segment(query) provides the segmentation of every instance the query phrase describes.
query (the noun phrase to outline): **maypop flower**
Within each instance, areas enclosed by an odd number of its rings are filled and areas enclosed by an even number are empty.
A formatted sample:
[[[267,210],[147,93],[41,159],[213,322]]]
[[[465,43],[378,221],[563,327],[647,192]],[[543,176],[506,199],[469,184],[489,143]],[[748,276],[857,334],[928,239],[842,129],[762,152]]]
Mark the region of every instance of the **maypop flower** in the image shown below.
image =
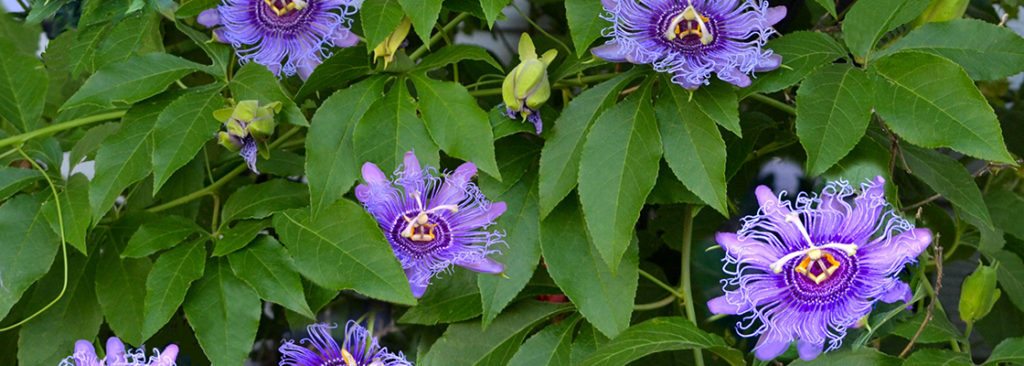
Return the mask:
[[[230,44],[235,48],[241,63],[252,61],[267,67],[276,75],[284,74],[290,76],[298,73],[302,80],[306,80],[312,72],[330,53],[325,51],[325,46],[348,47],[358,44],[358,37],[350,31],[352,19],[363,0],[225,0],[216,8],[203,11],[197,21],[207,27],[224,26],[214,29],[214,38],[221,42]]]
[[[712,314],[747,315],[736,326],[742,336],[760,336],[755,348],[756,358],[769,361],[786,351],[795,339],[800,358],[807,360],[816,359],[828,341],[828,350],[838,349],[847,329],[869,313],[878,299],[890,303],[911,298],[910,287],[896,276],[906,264],[915,262],[917,256],[931,243],[932,235],[928,229],[917,229],[891,209],[884,197],[884,178],[878,176],[872,182],[861,185],[862,193],[849,202],[855,191],[846,181],[830,182],[819,196],[797,195],[795,207],[775,196],[768,187],[760,186],[755,190],[760,207],[757,215],[744,217],[742,229],[736,233],[718,233],[715,237],[726,253],[723,270],[734,277],[723,280],[725,295],[708,301]]]
[[[691,90],[708,83],[712,70],[720,79],[741,87],[751,85],[750,75],[754,72],[771,71],[781,64],[781,57],[761,48],[774,31],[771,27],[786,16],[785,6],[769,7],[766,0],[601,0],[607,13],[601,17],[614,23],[602,33],[611,38],[606,45],[591,49],[595,56],[614,62],[629,62],[637,64],[653,64],[655,71],[673,73],[672,81]]]
[[[143,350],[126,350],[125,346],[118,337],[110,337],[106,345],[106,356],[103,360],[99,359],[92,344],[86,340],[80,340],[75,343],[75,353],[61,362],[59,366],[174,366],[178,351],[178,347],[172,344],[166,347],[162,353],[157,349],[153,349],[153,355],[147,358]]]
[[[223,123],[223,127],[228,131],[222,131],[217,134],[219,144],[233,152],[238,152],[254,173],[260,174],[256,167],[257,154],[261,149],[263,154],[269,156],[269,151],[263,143],[269,135],[273,133],[276,123],[273,115],[281,111],[283,105],[279,102],[274,102],[264,106],[260,106],[258,101],[254,100],[240,101],[234,108],[228,108],[214,111],[214,117]]]
[[[300,340],[300,344],[311,343],[316,351],[295,344],[294,340],[285,340],[278,350],[283,354],[279,366],[412,366],[400,351],[397,355],[380,346],[369,330],[350,320],[346,325],[343,346],[339,346],[330,334],[330,330],[336,328],[336,325],[328,325],[324,323],[313,324],[306,327],[310,337]]]
[[[543,127],[539,109],[550,97],[551,89],[547,72],[547,68],[557,55],[557,50],[551,49],[538,58],[534,44],[528,34],[524,33],[520,39],[519,48],[519,57],[521,61],[504,79],[502,90],[503,97],[506,109],[503,114],[507,117],[513,119],[522,118],[534,124],[536,133],[540,134]]]
[[[498,252],[488,248],[495,243],[502,243],[503,233],[482,231],[497,219],[507,208],[504,202],[490,203],[470,179],[478,171],[474,163],[465,163],[449,174],[445,174],[445,179],[436,176],[436,169],[429,167],[422,169],[413,151],[405,154],[404,165],[395,170],[396,179],[390,181],[376,165],[368,162],[362,166],[362,175],[365,183],[356,187],[355,193],[366,209],[378,222],[407,275],[414,297],[422,297],[433,276],[456,265],[481,273],[498,274],[504,272],[504,265],[486,256]]]

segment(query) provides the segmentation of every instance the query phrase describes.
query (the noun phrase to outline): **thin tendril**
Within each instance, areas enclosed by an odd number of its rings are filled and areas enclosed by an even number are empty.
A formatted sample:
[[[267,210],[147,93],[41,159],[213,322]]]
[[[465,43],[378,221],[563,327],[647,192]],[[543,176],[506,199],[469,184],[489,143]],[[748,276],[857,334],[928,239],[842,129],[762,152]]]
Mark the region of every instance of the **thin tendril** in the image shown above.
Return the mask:
[[[54,300],[44,307],[35,313],[21,321],[8,327],[0,329],[1,333],[15,328],[29,321],[47,310],[59,301],[63,296],[66,290],[68,281],[68,263],[65,236],[65,232],[60,202],[58,193],[52,181],[46,171],[42,168],[18,146],[16,149],[24,158],[30,162],[33,167],[41,172],[49,185],[54,196],[56,207],[61,240],[61,245],[63,256],[63,266],[64,270],[62,290]]]

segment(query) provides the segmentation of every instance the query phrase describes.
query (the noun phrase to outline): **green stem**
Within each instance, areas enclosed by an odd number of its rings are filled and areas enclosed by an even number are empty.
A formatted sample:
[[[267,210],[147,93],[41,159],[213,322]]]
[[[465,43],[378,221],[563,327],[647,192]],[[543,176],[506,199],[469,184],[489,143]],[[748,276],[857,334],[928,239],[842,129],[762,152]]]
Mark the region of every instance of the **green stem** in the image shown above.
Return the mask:
[[[443,32],[439,32],[430,37],[426,44],[422,45],[410,54],[409,58],[414,61],[423,55],[427,51],[428,47],[441,40],[443,34],[449,32],[453,29],[460,23],[469,17],[470,13],[461,13],[453,19],[448,24],[443,27]]]
[[[555,37],[544,30],[538,25],[528,16],[527,16],[514,2],[510,4],[519,12],[522,17],[526,20],[535,28],[540,32],[561,46],[567,53],[567,55],[571,55],[573,53],[571,49],[564,43],[560,40]]]
[[[683,295],[675,289],[661,281],[649,273],[639,268],[639,274],[666,290],[674,296],[681,299],[686,299]]]
[[[574,86],[584,86],[605,81],[620,75],[615,73],[610,73],[608,74],[602,74],[587,76],[576,79],[559,81],[552,85],[552,88],[557,89],[562,89]],[[490,89],[483,89],[470,91],[470,95],[476,97],[480,97],[498,95],[502,95],[502,88],[492,88]]]
[[[660,308],[668,305],[672,303],[677,297],[674,295],[669,295],[669,296],[661,300],[652,303],[644,304],[635,304],[633,308],[634,311],[641,311],[652,310]]]
[[[60,201],[58,193],[51,179],[44,169],[38,165],[35,160],[29,157],[20,147],[16,149],[24,158],[30,162],[33,167],[42,173],[53,193],[54,197],[60,232],[61,244],[63,259],[63,266],[64,272],[63,285],[61,291],[55,299],[44,307],[28,317],[10,326],[0,329],[0,332],[11,330],[27,322],[46,311],[60,300],[66,292],[68,280],[68,263],[66,246],[65,231]]]
[[[683,214],[684,221],[683,228],[682,259],[681,285],[685,300],[685,309],[687,318],[696,325],[696,317],[692,298],[690,270],[693,226],[693,210],[692,205],[686,204]],[[695,365],[700,366],[704,365],[702,353],[700,349],[694,349],[694,355]]]
[[[964,334],[964,346],[963,350],[968,356],[970,359],[971,351],[971,347],[969,339],[969,337],[971,333],[973,325],[973,323],[969,322],[968,321]]]
[[[796,109],[783,102],[779,101],[775,99],[759,93],[752,93],[748,97],[773,107],[791,115],[796,116]]]
[[[117,111],[86,117],[80,118],[63,123],[49,126],[22,134],[13,136],[0,140],[0,148],[12,145],[20,144],[37,137],[47,136],[59,132],[77,127],[108,120],[120,118],[125,115],[126,111]]]

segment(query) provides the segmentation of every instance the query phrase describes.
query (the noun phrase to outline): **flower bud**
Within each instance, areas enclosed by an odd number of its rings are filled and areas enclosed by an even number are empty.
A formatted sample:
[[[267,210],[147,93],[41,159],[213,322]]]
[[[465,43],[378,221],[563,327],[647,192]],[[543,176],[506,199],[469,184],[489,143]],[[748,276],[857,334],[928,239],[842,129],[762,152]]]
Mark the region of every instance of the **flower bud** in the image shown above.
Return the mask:
[[[224,131],[219,132],[216,136],[218,143],[233,152],[238,152],[245,160],[251,169],[258,174],[255,165],[258,148],[267,137],[272,134],[276,126],[274,115],[282,110],[282,103],[275,102],[262,106],[255,100],[238,101],[235,107],[214,111],[213,115],[219,121],[223,122]],[[269,151],[265,151],[264,157],[269,157]]]
[[[978,269],[966,278],[961,289],[961,296],[959,304],[960,317],[965,323],[972,324],[987,315],[1001,294],[1000,290],[996,288],[998,263],[994,266],[979,265]]]
[[[406,38],[411,28],[411,22],[408,17],[404,17],[395,31],[390,34],[383,42],[374,48],[374,60],[383,57],[384,59],[385,69],[387,65],[395,60],[395,53],[400,49]]]
[[[519,43],[519,55],[521,62],[506,77],[503,83],[502,92],[506,108],[505,115],[510,118],[516,119],[521,117],[533,123],[538,134],[542,133],[542,123],[539,113],[539,108],[550,98],[551,90],[546,69],[557,55],[557,50],[552,49],[546,52],[542,57],[538,58],[532,40],[529,35],[524,33]]]
[[[917,28],[925,23],[934,22],[944,22],[949,20],[962,18],[964,15],[970,0],[933,0],[919,16],[912,21],[910,25],[911,29]]]
[[[239,152],[243,145],[241,138],[232,135],[227,132],[221,131],[217,135],[218,139],[218,143],[223,146],[227,149],[232,152]]]

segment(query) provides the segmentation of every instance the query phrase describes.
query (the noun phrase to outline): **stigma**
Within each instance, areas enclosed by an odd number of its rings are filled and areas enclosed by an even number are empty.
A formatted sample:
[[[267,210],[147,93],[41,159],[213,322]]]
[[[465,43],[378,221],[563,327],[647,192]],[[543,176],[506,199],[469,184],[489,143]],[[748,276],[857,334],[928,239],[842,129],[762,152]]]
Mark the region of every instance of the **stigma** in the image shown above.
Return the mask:
[[[692,34],[698,36],[702,44],[706,45],[713,41],[714,37],[707,25],[709,18],[705,17],[698,13],[692,4],[692,0],[688,0],[688,5],[683,11],[673,18],[669,26],[663,35],[669,40],[680,39]]]
[[[849,256],[854,256],[858,248],[855,244],[832,243],[816,246],[796,212],[792,212],[786,215],[785,222],[795,225],[808,244],[809,248],[787,254],[770,265],[770,269],[775,273],[781,273],[786,263],[796,258],[803,257],[800,263],[794,267],[794,271],[804,275],[819,284],[833,275],[840,268],[840,263],[830,253],[821,251],[824,249],[836,249],[842,251]],[[814,273],[814,266],[818,266],[821,272]]]
[[[458,205],[440,205],[429,210],[425,210],[421,198],[421,193],[418,190],[410,195],[415,198],[419,211],[412,219],[403,214],[403,218],[408,224],[401,232],[401,236],[409,239],[415,241],[427,242],[435,239],[434,228],[438,224],[430,224],[430,219],[429,214],[442,210],[448,210],[454,213],[458,211]]]
[[[303,0],[263,0],[277,16],[282,16],[294,10],[301,10],[308,6],[307,2]],[[283,2],[288,1],[287,5],[282,4],[281,8],[277,6],[279,2]]]

